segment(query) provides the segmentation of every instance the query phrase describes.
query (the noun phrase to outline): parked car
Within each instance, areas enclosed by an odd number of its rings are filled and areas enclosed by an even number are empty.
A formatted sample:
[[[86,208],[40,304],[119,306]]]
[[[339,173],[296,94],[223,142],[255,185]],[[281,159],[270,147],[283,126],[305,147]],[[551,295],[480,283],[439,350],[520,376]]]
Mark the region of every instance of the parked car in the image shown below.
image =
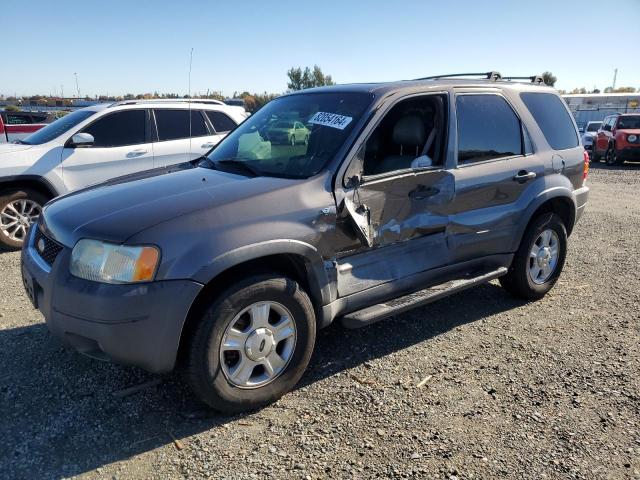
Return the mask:
[[[267,126],[267,137],[272,143],[283,144],[289,144],[293,146],[300,143],[307,144],[310,133],[308,128],[299,121],[287,120],[276,120]]]
[[[50,114],[37,112],[26,112],[0,111],[0,144],[9,143],[20,140],[42,128],[52,121],[53,117]]]
[[[230,131],[246,118],[244,109],[213,100],[171,101],[152,100],[148,101],[127,101],[97,105],[72,112],[14,144],[0,145],[0,248],[10,249],[20,248],[29,225],[37,219],[43,204],[56,196],[117,177],[155,168],[170,166],[202,156],[212,148]]]
[[[585,149],[589,151],[592,149],[593,142],[596,135],[602,124],[602,121],[591,121],[587,123],[587,124],[582,135],[582,143]]]
[[[606,117],[594,140],[593,155],[593,161],[599,161],[602,157],[608,165],[622,164],[626,160],[640,160],[640,114],[614,114]]]
[[[496,278],[509,292],[527,299],[540,299],[558,282],[567,254],[567,239],[585,209],[589,190],[585,182],[590,164],[571,114],[555,90],[538,83],[503,81],[492,71],[490,80],[438,77],[390,83],[335,86],[301,91],[277,98],[247,119],[202,160],[176,171],[158,170],[63,196],[47,204],[22,251],[23,280],[28,297],[43,314],[52,333],[83,354],[164,373],[181,365],[196,394],[216,410],[235,412],[258,408],[279,398],[299,381],[312,355],[317,331],[340,317],[347,327],[360,327]],[[263,131],[275,118],[289,118],[311,127],[308,146],[271,146]]]

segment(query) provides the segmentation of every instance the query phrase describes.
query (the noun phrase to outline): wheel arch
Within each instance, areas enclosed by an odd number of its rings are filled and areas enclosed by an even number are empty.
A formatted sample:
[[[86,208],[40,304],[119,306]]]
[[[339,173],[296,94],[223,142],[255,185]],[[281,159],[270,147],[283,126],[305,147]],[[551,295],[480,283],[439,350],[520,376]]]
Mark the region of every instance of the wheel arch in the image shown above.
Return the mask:
[[[554,213],[560,216],[567,230],[567,236],[570,235],[575,224],[576,214],[576,205],[574,200],[570,193],[564,189],[555,189],[554,191],[545,193],[536,198],[536,201],[531,204],[527,210],[527,214],[522,217],[527,221],[523,221],[519,227],[518,233],[515,237],[514,245],[512,246],[514,251],[518,248],[528,225],[536,218],[540,215],[546,213]]]
[[[320,313],[323,305],[329,302],[329,285],[321,257],[314,248],[301,242],[286,241],[286,243],[267,244],[244,247],[238,251],[229,252],[216,259],[206,270],[208,279],[204,282],[204,286],[193,302],[186,317],[181,333],[178,352],[178,363],[182,364],[187,354],[189,340],[192,336],[205,310],[212,300],[222,291],[232,284],[248,276],[264,273],[277,273],[297,281],[308,294],[313,304],[317,321],[321,318]],[[202,271],[198,276],[202,278]]]
[[[29,188],[39,192],[44,195],[50,200],[58,196],[59,194],[53,185],[45,179],[39,176],[29,175],[19,175],[21,176],[0,177],[0,192],[12,189]]]

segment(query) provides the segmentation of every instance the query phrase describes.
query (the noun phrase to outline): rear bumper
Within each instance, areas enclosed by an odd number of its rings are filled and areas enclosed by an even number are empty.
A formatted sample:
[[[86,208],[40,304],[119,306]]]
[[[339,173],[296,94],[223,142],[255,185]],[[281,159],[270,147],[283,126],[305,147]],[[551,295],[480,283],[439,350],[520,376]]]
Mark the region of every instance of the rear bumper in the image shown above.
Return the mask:
[[[183,325],[190,307],[203,285],[187,280],[160,281],[136,285],[115,285],[92,282],[72,276],[69,272],[70,249],[64,249],[57,257],[50,269],[30,245],[31,241],[22,251],[22,266],[25,285],[29,284],[38,309],[43,313],[50,332],[65,344],[90,357],[140,367],[151,372],[158,373],[171,371],[175,365]]]
[[[583,214],[585,209],[588,202],[589,191],[589,187],[586,185],[574,191],[574,198],[576,206],[576,214],[575,223],[577,223]]]

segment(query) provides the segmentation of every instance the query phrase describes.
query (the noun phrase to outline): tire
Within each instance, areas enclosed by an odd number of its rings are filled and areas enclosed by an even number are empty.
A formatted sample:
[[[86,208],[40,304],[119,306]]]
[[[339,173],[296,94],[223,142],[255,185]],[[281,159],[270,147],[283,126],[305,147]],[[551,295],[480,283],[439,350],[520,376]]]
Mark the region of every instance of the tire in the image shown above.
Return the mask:
[[[251,277],[232,286],[221,294],[206,310],[190,341],[186,374],[192,389],[201,400],[216,410],[226,413],[236,413],[254,410],[274,402],[294,387],[305,371],[313,351],[316,334],[316,322],[313,306],[308,296],[294,280],[274,274],[265,274]],[[285,316],[279,317],[273,308],[283,308],[290,316],[294,332],[293,336],[276,344],[274,339],[265,346],[265,337],[259,337],[254,328],[253,307],[257,305],[264,306],[264,302],[271,302],[272,308],[266,318],[276,318],[275,326],[283,323]],[[231,379],[238,369],[241,374],[240,361],[247,361],[249,366],[253,360],[249,359],[250,341],[254,347],[253,354],[262,354],[264,348],[276,353],[281,360],[288,356],[287,363],[282,362],[281,371],[265,384],[259,385],[260,377],[269,376],[267,369],[260,365],[253,367],[246,383],[253,381],[252,385],[239,386]],[[248,320],[247,326],[241,333],[248,336],[246,342],[233,343],[237,337],[230,332],[239,332],[230,328]],[[236,350],[222,350],[222,341],[227,338],[233,339],[226,341],[227,345],[242,345]],[[239,316],[246,308],[250,311]],[[282,345],[284,350],[276,352]],[[275,333],[277,328],[270,325]]]
[[[592,152],[591,161],[594,162],[599,162],[601,158],[601,156],[597,153],[596,148],[596,143],[595,138],[592,145]]]
[[[18,188],[0,192],[0,250],[18,250],[21,248],[28,229],[28,225],[37,220],[43,205],[49,200],[46,196],[39,192],[28,188]],[[29,220],[25,226],[25,218]],[[18,223],[14,223],[14,217]],[[29,209],[33,205],[34,209]],[[23,210],[22,205],[26,206]]]
[[[560,217],[552,213],[545,213],[532,220],[527,228],[507,274],[499,279],[502,286],[509,292],[517,297],[530,300],[542,298],[555,284],[560,276],[565,262],[567,247],[567,234],[565,225]],[[545,231],[552,231],[551,236],[557,240],[557,257],[553,267],[548,277],[542,276],[535,282],[530,271],[530,267],[535,269],[538,262],[531,257],[532,250],[539,248],[537,242]]]
[[[618,157],[615,147],[615,144],[611,144],[608,148],[605,155],[605,160],[607,165],[612,166],[617,165],[620,163]]]

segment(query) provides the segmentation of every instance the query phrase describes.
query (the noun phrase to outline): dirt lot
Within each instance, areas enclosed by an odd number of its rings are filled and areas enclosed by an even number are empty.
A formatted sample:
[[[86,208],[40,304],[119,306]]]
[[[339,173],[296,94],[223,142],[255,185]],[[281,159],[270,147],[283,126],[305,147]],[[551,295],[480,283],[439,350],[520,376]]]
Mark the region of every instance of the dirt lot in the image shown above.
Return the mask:
[[[192,398],[178,376],[155,377],[135,369],[100,363],[63,349],[49,336],[40,314],[31,308],[21,289],[18,254],[0,254],[0,478],[54,478],[78,476],[82,478],[411,478],[640,478],[640,166],[618,168],[594,167],[591,174],[592,202],[570,241],[570,252],[561,282],[542,302],[526,303],[509,298],[495,282],[362,330],[348,331],[336,325],[321,333],[311,366],[298,389],[271,407],[250,415],[225,417],[207,411]],[[123,389],[156,379],[160,383],[130,395],[121,395]]]

